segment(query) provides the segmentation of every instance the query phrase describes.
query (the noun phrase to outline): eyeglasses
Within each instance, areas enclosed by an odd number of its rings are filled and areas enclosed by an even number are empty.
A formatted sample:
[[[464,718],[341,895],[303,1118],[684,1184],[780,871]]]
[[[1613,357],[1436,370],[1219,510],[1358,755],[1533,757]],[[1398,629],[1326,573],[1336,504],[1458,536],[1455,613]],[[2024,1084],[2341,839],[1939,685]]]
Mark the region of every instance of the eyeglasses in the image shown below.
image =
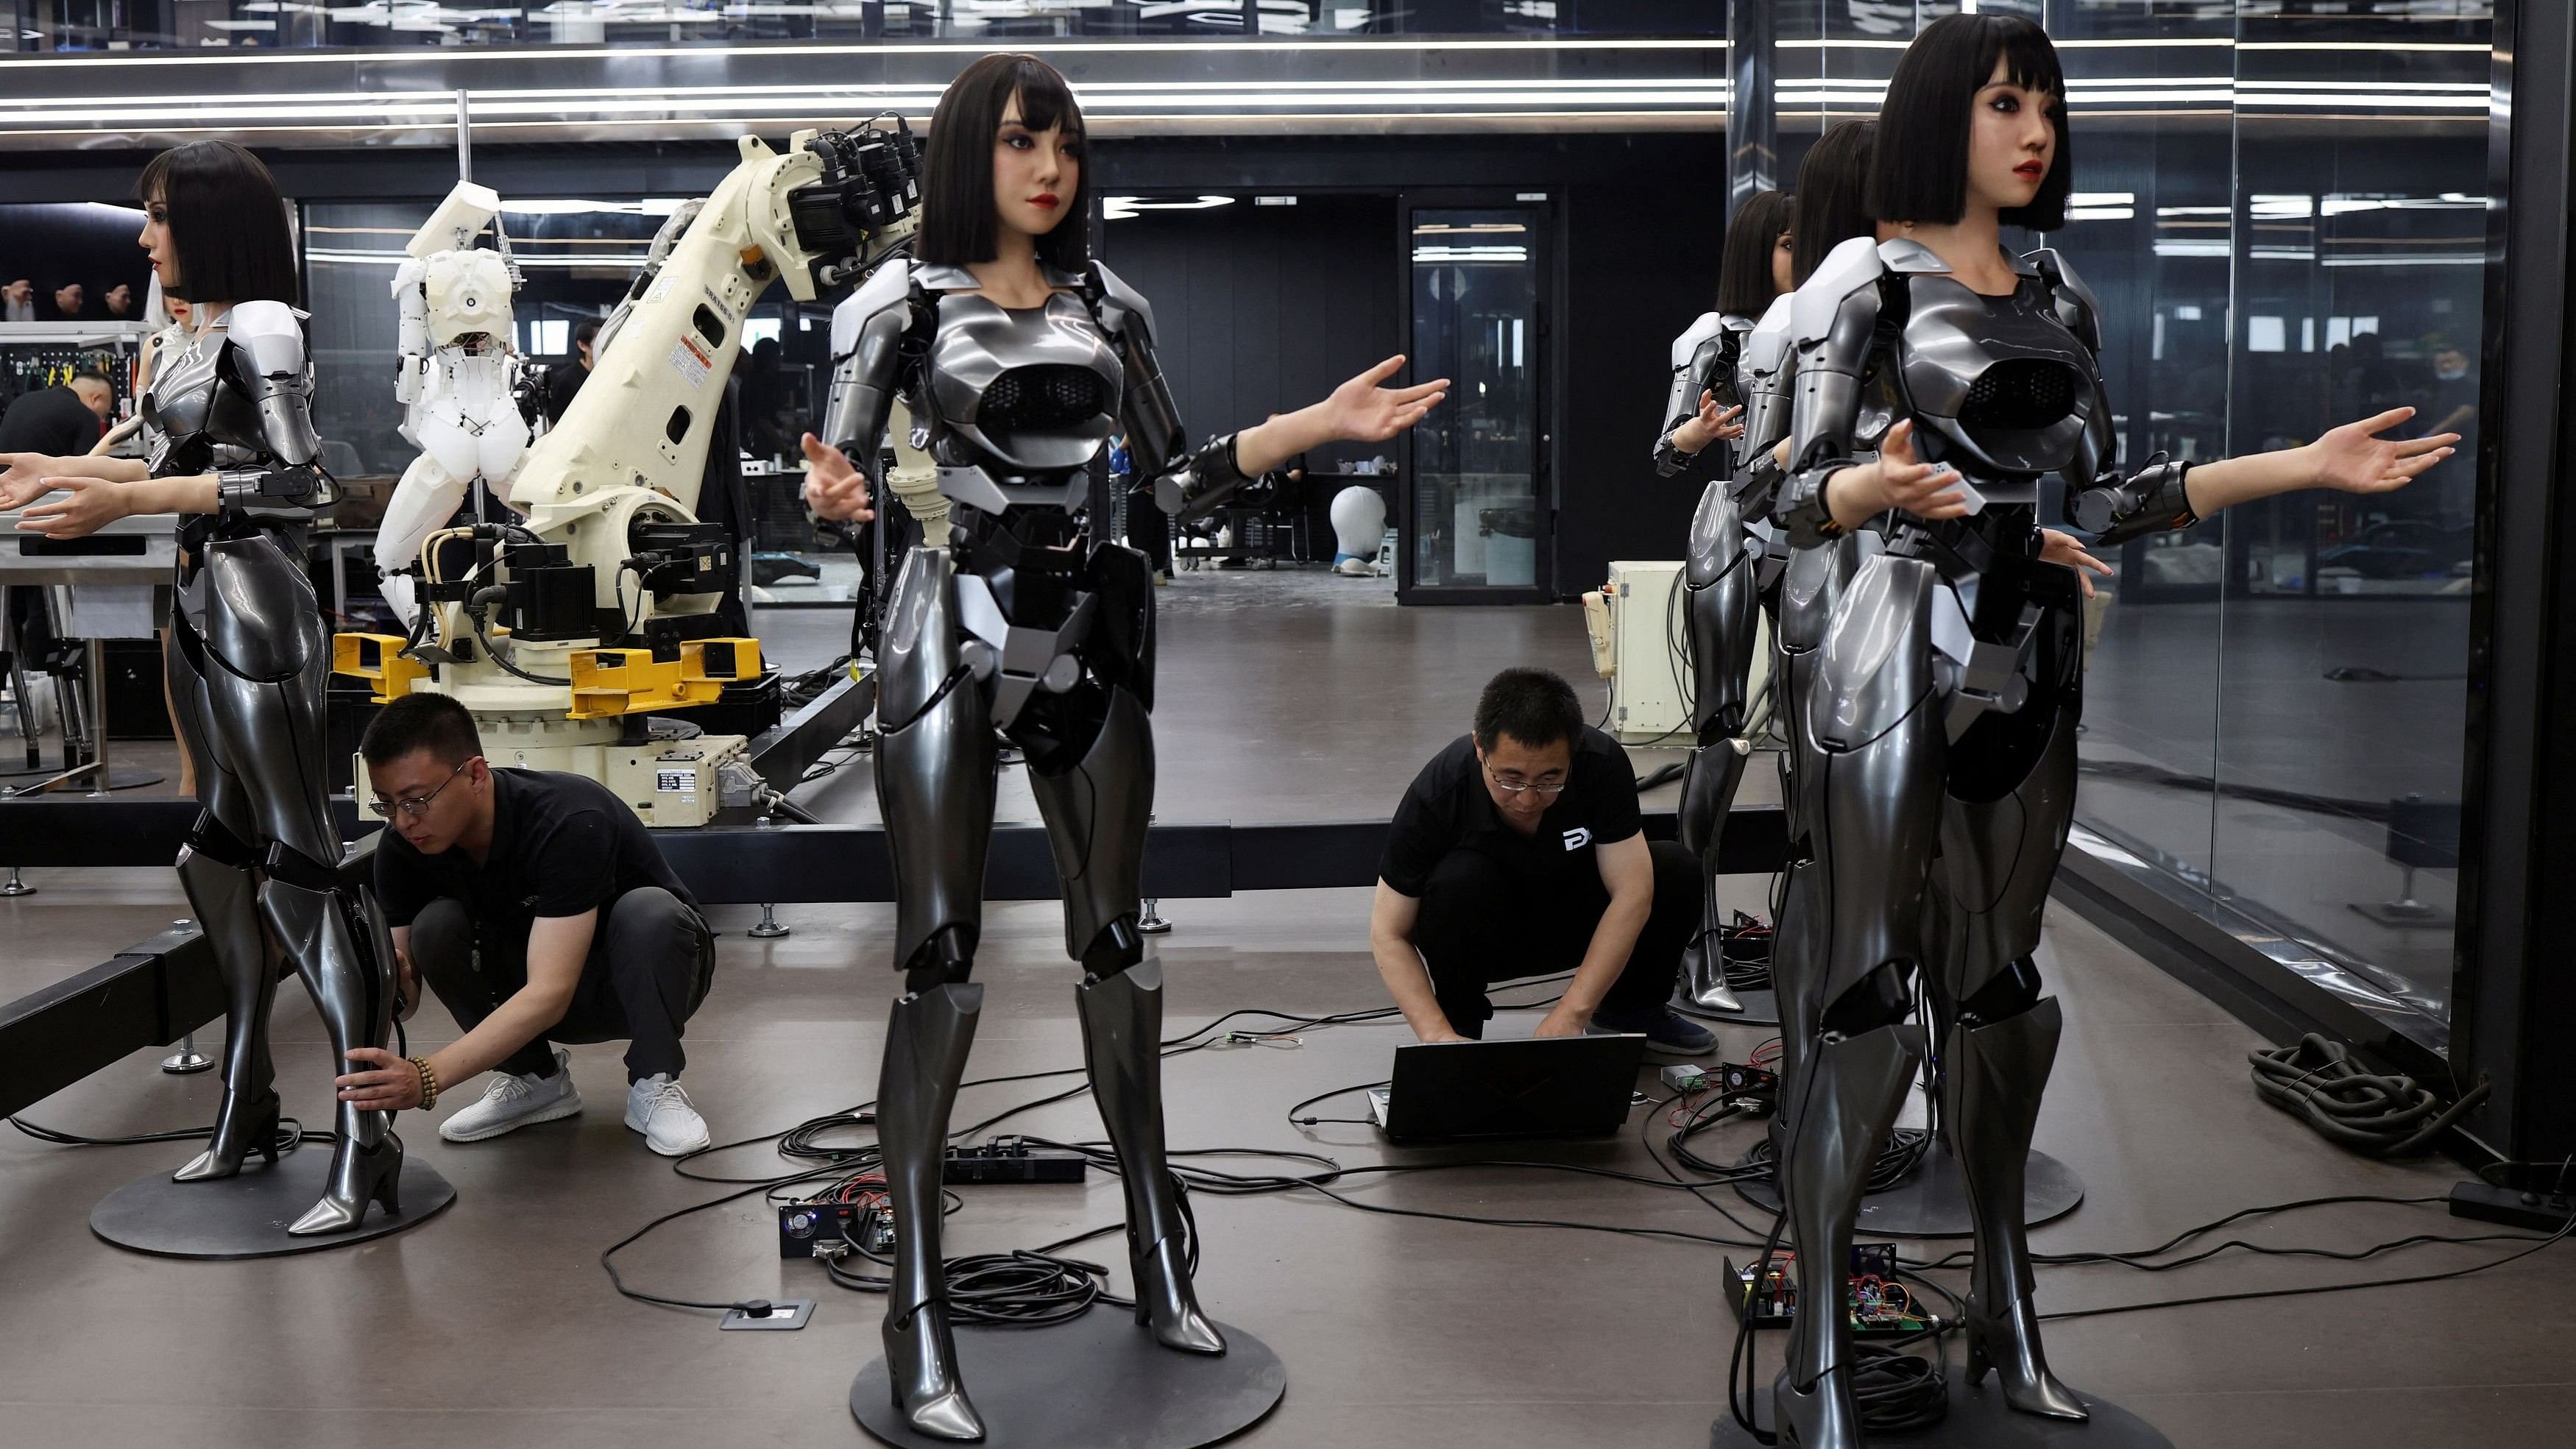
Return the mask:
[[[424,818],[432,803],[476,757],[471,757],[454,768],[448,778],[436,789],[425,795],[411,797],[398,801],[389,801],[379,793],[370,800],[370,811],[380,818],[391,819],[397,809],[415,819]]]
[[[1536,782],[1508,779],[1496,774],[1488,764],[1485,771],[1496,786],[1507,793],[1516,794],[1535,789],[1542,796],[1553,797],[1562,793],[1567,787],[1567,781],[1561,777],[1545,777]]]

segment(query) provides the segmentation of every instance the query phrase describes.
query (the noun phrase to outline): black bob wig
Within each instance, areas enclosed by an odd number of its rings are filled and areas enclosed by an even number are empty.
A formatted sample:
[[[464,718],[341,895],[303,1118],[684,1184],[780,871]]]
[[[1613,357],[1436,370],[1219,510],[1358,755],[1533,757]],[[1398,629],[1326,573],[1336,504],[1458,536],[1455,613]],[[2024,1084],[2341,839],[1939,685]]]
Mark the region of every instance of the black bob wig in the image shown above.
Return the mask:
[[[136,191],[147,207],[158,200],[165,209],[180,276],[178,285],[164,292],[194,302],[230,304],[268,300],[295,306],[299,296],[298,271],[285,201],[271,173],[253,153],[230,141],[204,139],[158,153],[146,166]]]
[[[1870,169],[1867,196],[1870,214],[1878,220],[1950,225],[1964,213],[1972,108],[2001,61],[2011,83],[2054,97],[2047,114],[2056,138],[2051,166],[2030,204],[2001,211],[2000,222],[2046,232],[2062,227],[2072,184],[2072,155],[2064,106],[2065,80],[2055,47],[2039,24],[2016,15],[1955,14],[1927,25],[1902,55],[1882,107],[1883,135]]]
[[[1876,121],[1857,119],[1836,123],[1808,150],[1799,167],[1793,219],[1793,279],[1802,285],[1836,246],[1856,236],[1874,236],[1877,223],[1864,203],[1878,129]]]
[[[1717,311],[1758,320],[1776,296],[1771,259],[1780,234],[1790,231],[1790,198],[1782,192],[1765,190],[1752,195],[1732,218],[1722,247]]]
[[[1060,126],[1069,142],[1078,144],[1086,132],[1080,109],[1061,73],[1035,56],[1005,53],[985,56],[966,68],[942,94],[932,117],[925,161],[925,201],[914,253],[925,264],[960,266],[993,260],[997,253],[997,221],[993,199],[993,152],[1002,119],[1016,95],[1021,121],[1034,132]],[[1087,210],[1080,177],[1063,201],[1062,222],[1035,241],[1040,264],[1068,274],[1087,270]]]

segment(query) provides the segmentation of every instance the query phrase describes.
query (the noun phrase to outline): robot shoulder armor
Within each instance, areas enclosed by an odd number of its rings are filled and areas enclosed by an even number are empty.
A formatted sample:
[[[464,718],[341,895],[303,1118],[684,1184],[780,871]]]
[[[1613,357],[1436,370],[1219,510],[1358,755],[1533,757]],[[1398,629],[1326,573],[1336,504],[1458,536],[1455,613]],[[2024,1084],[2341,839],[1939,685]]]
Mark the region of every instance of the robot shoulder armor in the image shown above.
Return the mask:
[[[304,314],[286,303],[268,300],[237,303],[225,313],[224,324],[228,341],[251,356],[261,373],[272,376],[302,372],[307,366]]]
[[[830,344],[836,359],[855,350],[863,325],[876,314],[908,302],[913,279],[912,263],[909,258],[895,257],[878,266],[856,290],[834,307]]]
[[[1722,327],[1722,320],[1717,312],[1707,312],[1700,315],[1689,328],[1674,339],[1671,350],[1671,366],[1677,369],[1688,365],[1703,344],[1718,335]]]
[[[2053,248],[2039,248],[2028,254],[2026,260],[2050,289],[2059,317],[2089,345],[2098,345],[2100,306],[2097,298],[2059,251]]]
[[[1149,336],[1155,332],[1155,321],[1150,301],[1138,290],[1118,276],[1106,263],[1095,258],[1090,263],[1099,298],[1098,307],[1104,326],[1113,331],[1123,330],[1123,317],[1131,315],[1141,319]]]
[[[1747,370],[1759,374],[1769,374],[1779,367],[1788,350],[1794,306],[1794,294],[1784,293],[1776,298],[1747,335],[1744,346],[1743,364]]]
[[[1855,237],[1838,244],[1792,296],[1791,333],[1798,343],[1820,340],[1828,334],[1847,299],[1887,275],[1888,267],[1874,238]]]

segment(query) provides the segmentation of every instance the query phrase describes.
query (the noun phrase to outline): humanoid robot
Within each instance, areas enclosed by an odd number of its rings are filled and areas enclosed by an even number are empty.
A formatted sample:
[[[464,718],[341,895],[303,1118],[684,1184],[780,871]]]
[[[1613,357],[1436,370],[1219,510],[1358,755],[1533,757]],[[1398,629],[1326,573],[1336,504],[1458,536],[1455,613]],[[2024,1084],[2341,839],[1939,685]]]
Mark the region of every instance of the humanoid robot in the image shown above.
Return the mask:
[[[1691,523],[1685,569],[1685,601],[1693,676],[1692,749],[1684,770],[1678,821],[1680,842],[1701,858],[1709,885],[1701,928],[1684,954],[1676,1004],[1701,1014],[1736,1015],[1744,1008],[1727,983],[1720,933],[1723,918],[1714,887],[1719,840],[1749,753],[1747,708],[1754,671],[1760,597],[1765,587],[1763,548],[1741,506],[1745,469],[1729,444],[1743,435],[1743,345],[1758,312],[1787,287],[1788,198],[1767,190],[1750,199],[1733,219],[1722,254],[1719,309],[1704,313],[1671,344],[1672,377],[1653,460],[1660,475],[1707,479]]]
[[[254,1150],[275,1163],[280,1107],[266,1035],[276,978],[267,941],[273,936],[316,1002],[336,1066],[352,1048],[385,1045],[393,1007],[391,947],[365,894],[343,889],[337,870],[342,851],[323,763],[324,697],[331,643],[305,562],[304,530],[333,495],[311,416],[313,379],[301,314],[281,300],[236,301],[227,309],[212,277],[180,278],[203,320],[179,347],[160,356],[144,402],[152,479],[214,476],[214,510],[185,517],[167,657],[170,694],[203,806],[176,863],[184,888],[212,946],[228,997],[223,1102],[207,1148],[173,1174],[182,1183],[233,1177]],[[403,1148],[386,1112],[336,1108],[334,1153],[323,1197],[287,1229],[297,1237],[355,1228],[372,1201],[397,1212]],[[255,160],[200,142],[159,157],[144,184],[179,191],[185,170],[213,170],[240,188],[250,227],[286,253],[283,203]],[[173,207],[179,256],[190,258],[193,241]]]
[[[1995,245],[2000,220],[2053,229],[2067,195],[2062,74],[2046,36],[2027,19],[1966,15],[1928,25],[1895,72],[1872,176],[1871,206],[1930,237],[1842,243],[1793,297],[1796,386],[1792,469],[1773,506],[1794,547],[1826,546],[1882,510],[1885,543],[1843,588],[1794,710],[1812,867],[1792,877],[1800,940],[1781,943],[1784,1032],[1805,1030],[1804,1055],[1782,1084],[1791,1135],[1781,1174],[1803,1305],[1773,1397],[1783,1443],[1846,1449],[1864,1439],[1851,1388],[1852,1346],[1843,1301],[1854,1211],[1929,1037],[1938,1039],[1946,1121],[1975,1219],[1965,1327],[1969,1381],[1995,1370],[2011,1410],[2078,1421],[2089,1412],[2046,1366],[2022,1209],[2024,1165],[2063,1023],[2033,964],[2047,892],[2072,819],[2081,677],[2078,575],[2044,557],[2038,510],[2043,479],[2062,479],[2070,515],[2106,545],[2195,521],[2199,509],[2311,485],[2378,492],[2439,461],[2447,440],[2377,441],[2402,412],[2335,429],[2306,449],[2193,466],[2161,459],[2122,473],[2098,368],[2099,307],[2054,251],[2012,260]],[[1931,1020],[1907,1021],[1919,970]],[[1972,142],[1935,163],[1976,110]]]
[[[885,265],[835,313],[835,353],[844,357],[826,426],[851,458],[874,458],[899,391],[951,505],[951,539],[911,549],[900,567],[880,649],[878,790],[894,853],[905,994],[892,1009],[877,1113],[899,1253],[884,1329],[892,1381],[916,1428],[944,1438],[979,1438],[982,1430],[956,1373],[939,1248],[940,1180],[948,1110],[971,1043],[984,988],[968,981],[980,930],[980,896],[994,807],[996,730],[1022,750],[1065,886],[1067,950],[1087,971],[1077,993],[1087,1065],[1125,1182],[1138,1316],[1167,1347],[1209,1354],[1225,1346],[1191,1292],[1185,1223],[1164,1155],[1159,1089],[1161,976],[1136,929],[1145,828],[1153,796],[1151,575],[1141,553],[1090,538],[1083,509],[1090,461],[1120,429],[1167,512],[1202,514],[1243,484],[1227,435],[1189,452],[1153,352],[1151,307],[1103,264],[1084,276],[1051,275],[1059,289],[1039,313],[1014,313],[978,296],[971,272],[898,260]]]
[[[1142,861],[1154,787],[1152,578],[1144,554],[1094,535],[1089,470],[1119,432],[1160,508],[1185,519],[1206,515],[1266,467],[1326,441],[1380,441],[1419,419],[1446,383],[1375,389],[1402,359],[1390,359],[1317,406],[1189,448],[1157,359],[1151,305],[1106,266],[1080,259],[1081,115],[1062,77],[1034,58],[1004,55],[978,60],[948,88],[933,119],[921,257],[888,262],[835,311],[835,384],[823,443],[808,440],[808,499],[866,483],[850,460],[876,461],[898,398],[951,510],[947,528],[904,556],[879,644],[877,790],[895,872],[903,993],[892,1006],[875,1112],[898,1247],[882,1332],[893,1404],[913,1431],[944,1440],[979,1440],[985,1431],[958,1372],[941,1250],[941,1172],[950,1109],[979,1017],[984,987],[972,981],[1001,740],[1021,750],[1063,885],[1067,951],[1086,973],[1076,992],[1087,1069],[1124,1183],[1136,1319],[1167,1349],[1222,1355],[1227,1341],[1194,1299],[1188,1222],[1165,1152],[1159,1066],[1164,981],[1138,930]],[[987,285],[1013,287],[1011,307]]]
[[[402,476],[382,519],[375,556],[386,596],[408,633],[417,623],[416,581],[409,571],[429,533],[450,521],[475,482],[506,495],[532,436],[521,403],[528,381],[526,363],[514,346],[512,295],[520,280],[500,224],[501,198],[489,188],[461,180],[410,242],[391,287],[400,315],[398,399],[407,409],[400,435],[421,450]],[[498,250],[475,249],[474,240],[488,223]]]

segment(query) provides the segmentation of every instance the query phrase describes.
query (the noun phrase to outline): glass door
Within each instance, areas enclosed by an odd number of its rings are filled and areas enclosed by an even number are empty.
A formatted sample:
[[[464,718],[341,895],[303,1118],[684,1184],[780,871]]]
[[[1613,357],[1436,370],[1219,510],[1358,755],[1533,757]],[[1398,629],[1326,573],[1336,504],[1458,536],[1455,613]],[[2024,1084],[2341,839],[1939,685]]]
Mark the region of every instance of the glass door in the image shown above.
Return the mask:
[[[1449,398],[1413,430],[1409,476],[1403,480],[1401,595],[1406,602],[1528,602],[1551,597],[1552,506],[1547,474],[1543,316],[1550,209],[1544,203],[1501,205],[1413,205],[1408,208],[1411,378],[1451,378]]]

